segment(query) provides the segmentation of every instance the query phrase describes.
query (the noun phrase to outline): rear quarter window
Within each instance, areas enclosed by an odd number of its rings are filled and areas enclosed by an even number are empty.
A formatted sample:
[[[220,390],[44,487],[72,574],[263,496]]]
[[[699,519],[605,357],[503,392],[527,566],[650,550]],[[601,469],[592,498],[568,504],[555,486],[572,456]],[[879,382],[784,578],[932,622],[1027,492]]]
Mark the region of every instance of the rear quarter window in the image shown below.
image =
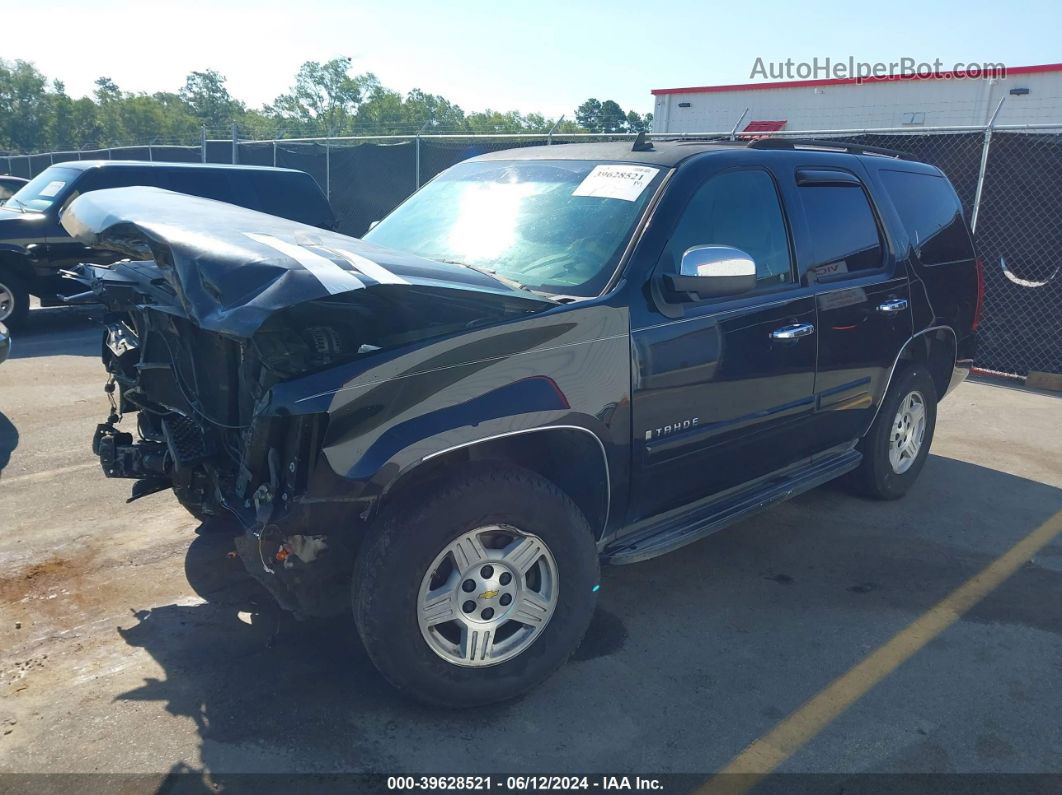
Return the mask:
[[[326,228],[333,228],[335,221],[330,206],[317,184],[310,175],[302,173],[270,172],[248,172],[245,176],[249,177],[257,197],[258,209],[263,212],[310,225]]]
[[[229,174],[221,170],[187,168],[170,170],[167,175],[168,179],[168,188],[173,191],[243,206],[247,206],[245,202],[241,202],[235,194],[230,183]]]
[[[953,188],[943,176],[887,169],[878,172],[907,232],[919,263],[932,265],[974,258],[973,248],[963,217],[961,204]]]

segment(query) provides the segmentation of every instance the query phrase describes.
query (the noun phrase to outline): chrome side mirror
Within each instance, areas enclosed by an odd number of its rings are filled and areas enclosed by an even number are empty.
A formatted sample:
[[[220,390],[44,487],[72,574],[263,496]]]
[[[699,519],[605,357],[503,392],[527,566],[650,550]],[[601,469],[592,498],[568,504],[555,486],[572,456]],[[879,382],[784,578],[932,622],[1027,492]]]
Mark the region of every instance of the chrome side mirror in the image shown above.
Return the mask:
[[[665,277],[671,290],[676,293],[687,296],[683,301],[737,295],[753,290],[756,285],[756,264],[749,254],[734,247],[719,245],[693,246],[685,251],[680,262],[679,275],[670,274]]]

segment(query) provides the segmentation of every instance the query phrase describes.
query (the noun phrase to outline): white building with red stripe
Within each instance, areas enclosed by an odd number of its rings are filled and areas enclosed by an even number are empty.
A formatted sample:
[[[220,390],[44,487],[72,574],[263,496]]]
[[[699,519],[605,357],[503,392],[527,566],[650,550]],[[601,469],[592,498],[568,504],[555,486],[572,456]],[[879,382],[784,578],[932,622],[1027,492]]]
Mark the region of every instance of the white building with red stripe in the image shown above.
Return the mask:
[[[948,71],[925,75],[901,75],[862,78],[819,79],[654,89],[654,132],[677,133],[736,132],[803,131],[983,126],[988,123],[1002,99],[996,123],[1002,125],[1062,124],[1062,63],[1008,68],[1004,76],[973,77],[963,72]]]

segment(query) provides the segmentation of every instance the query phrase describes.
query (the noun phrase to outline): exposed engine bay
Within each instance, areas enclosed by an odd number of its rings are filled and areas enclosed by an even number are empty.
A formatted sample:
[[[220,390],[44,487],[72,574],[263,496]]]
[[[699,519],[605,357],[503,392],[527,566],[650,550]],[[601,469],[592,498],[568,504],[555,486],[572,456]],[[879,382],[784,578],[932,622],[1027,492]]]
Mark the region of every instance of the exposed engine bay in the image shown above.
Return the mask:
[[[351,249],[370,247],[356,240],[234,207],[148,188],[93,192],[75,201],[63,222],[95,245],[152,258],[120,261],[109,265],[84,264],[67,273],[106,307],[102,353],[112,411],[91,442],[107,477],[134,479],[130,501],[171,487],[180,503],[201,522],[237,520],[245,532],[236,539],[241,557],[285,607],[299,614],[329,613],[346,605],[346,577],[352,564],[359,511],[357,485],[331,469],[321,452],[329,421],[328,410],[293,408],[302,398],[339,389],[368,362],[416,343],[528,315],[548,305],[525,297],[480,273],[397,255],[385,266],[377,248],[371,261]],[[134,222],[141,205],[154,218],[168,218],[165,230]],[[194,218],[203,209],[215,216],[204,228]]]

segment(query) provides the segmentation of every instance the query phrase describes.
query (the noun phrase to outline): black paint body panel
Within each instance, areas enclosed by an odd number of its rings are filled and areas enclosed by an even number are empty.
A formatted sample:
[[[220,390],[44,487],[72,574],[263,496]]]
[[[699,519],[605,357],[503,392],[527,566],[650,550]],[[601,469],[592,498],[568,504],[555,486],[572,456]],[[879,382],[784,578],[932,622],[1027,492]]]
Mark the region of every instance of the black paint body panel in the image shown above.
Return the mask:
[[[774,500],[790,495],[781,478],[812,485],[858,464],[859,453],[852,449],[871,425],[899,359],[931,334],[948,344],[946,381],[955,384],[972,356],[976,285],[972,261],[928,269],[919,267],[906,234],[874,170],[892,159],[837,153],[715,145],[656,153],[647,162],[674,161],[606,294],[596,298],[557,305],[492,283],[489,277],[380,250],[338,235],[314,233],[303,244],[320,252],[345,247],[378,259],[413,284],[366,284],[357,297],[281,294],[248,321],[214,327],[238,343],[245,361],[273,325],[296,320],[299,306],[326,312],[370,312],[374,307],[426,301],[404,321],[413,335],[335,365],[276,380],[255,398],[244,437],[243,490],[232,493],[232,508],[255,536],[264,563],[290,534],[312,530],[335,540],[349,564],[363,528],[399,486],[451,452],[532,434],[572,433],[593,451],[580,476],[607,497],[595,529],[602,552],[674,526],[683,509],[696,505],[701,526],[715,527],[714,504],[741,516],[757,507],[757,488]],[[723,171],[751,167],[769,171],[777,185],[791,249],[792,282],[733,297],[680,304],[664,302],[659,285],[668,239],[689,199],[704,181]],[[881,267],[827,279],[818,277],[799,191],[797,170],[809,167],[850,171],[872,201],[882,249]],[[182,255],[209,276],[238,272],[239,251],[217,256],[209,245]],[[183,313],[201,326],[210,313],[209,299],[200,292]],[[433,306],[438,313],[454,312],[470,322],[433,331],[429,327]],[[796,324],[813,326],[814,334],[790,340],[774,338],[771,332]],[[85,203],[85,217],[107,215],[107,196]],[[270,259],[269,268],[288,269],[293,283],[312,284],[297,268]],[[155,240],[155,251],[181,251],[181,240]],[[274,500],[266,509],[251,498],[265,487]],[[189,279],[179,267],[166,271],[181,287]],[[904,301],[903,311],[885,313],[881,306]],[[567,157],[578,156],[578,145],[561,147]],[[937,175],[928,165],[904,164]],[[517,150],[512,158],[542,156]],[[276,579],[294,587],[280,568]],[[282,227],[298,241],[300,230]],[[151,233],[150,218],[138,226]]]

